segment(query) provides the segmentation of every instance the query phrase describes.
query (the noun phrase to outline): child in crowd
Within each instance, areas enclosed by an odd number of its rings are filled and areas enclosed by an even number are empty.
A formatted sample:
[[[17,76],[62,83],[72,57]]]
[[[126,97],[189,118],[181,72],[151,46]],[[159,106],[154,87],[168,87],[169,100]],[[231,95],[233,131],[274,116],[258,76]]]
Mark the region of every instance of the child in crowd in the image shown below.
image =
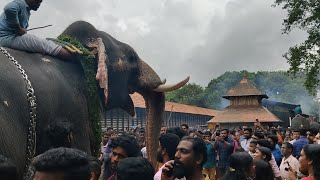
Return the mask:
[[[256,151],[257,145],[257,141],[253,140],[249,143],[249,149],[248,147],[249,153],[251,156],[252,158],[253,156],[253,155]]]

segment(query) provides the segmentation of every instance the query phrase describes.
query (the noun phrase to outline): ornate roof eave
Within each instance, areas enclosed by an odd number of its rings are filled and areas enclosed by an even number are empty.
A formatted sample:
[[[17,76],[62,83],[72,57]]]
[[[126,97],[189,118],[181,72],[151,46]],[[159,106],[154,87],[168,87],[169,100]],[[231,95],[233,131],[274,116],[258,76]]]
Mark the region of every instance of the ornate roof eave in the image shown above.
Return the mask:
[[[244,97],[257,96],[261,97],[261,99],[265,98],[268,99],[269,98],[266,94],[262,94],[260,95],[242,95],[234,96],[226,95],[222,96],[223,98],[228,99],[232,98],[233,97]]]

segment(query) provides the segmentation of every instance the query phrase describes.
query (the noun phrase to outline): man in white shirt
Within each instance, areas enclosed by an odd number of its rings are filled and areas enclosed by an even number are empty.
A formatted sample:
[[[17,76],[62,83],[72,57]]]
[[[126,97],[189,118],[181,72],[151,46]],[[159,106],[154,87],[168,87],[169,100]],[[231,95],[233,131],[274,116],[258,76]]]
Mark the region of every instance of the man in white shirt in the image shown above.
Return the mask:
[[[293,150],[293,146],[291,143],[287,142],[286,142],[282,144],[281,149],[281,150],[283,157],[282,161],[280,165],[280,173],[283,180],[289,180],[289,174],[288,170],[290,165],[291,167],[294,171],[298,172],[299,168],[300,167],[299,162],[292,154]]]
[[[252,130],[251,128],[247,128],[245,129],[244,130],[244,137],[245,139],[240,143],[242,148],[246,151],[248,152],[249,151],[248,147],[249,149],[249,145],[252,140]]]
[[[300,134],[299,130],[294,130],[293,133],[293,140],[290,141],[291,145],[292,144],[297,140],[300,138]]]

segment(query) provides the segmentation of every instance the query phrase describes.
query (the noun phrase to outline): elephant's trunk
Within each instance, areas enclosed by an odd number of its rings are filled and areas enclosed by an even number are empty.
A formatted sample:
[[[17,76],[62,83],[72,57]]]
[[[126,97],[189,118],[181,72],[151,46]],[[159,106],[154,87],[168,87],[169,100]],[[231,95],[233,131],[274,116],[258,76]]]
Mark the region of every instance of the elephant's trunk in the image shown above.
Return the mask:
[[[158,140],[160,133],[160,128],[163,122],[164,117],[165,99],[165,94],[160,92],[156,92],[151,91],[147,92],[141,93],[145,100],[146,104],[146,112],[147,116],[146,121],[146,137],[147,137],[146,141],[147,155],[149,160],[155,168],[155,166],[157,161],[156,156],[158,145]]]

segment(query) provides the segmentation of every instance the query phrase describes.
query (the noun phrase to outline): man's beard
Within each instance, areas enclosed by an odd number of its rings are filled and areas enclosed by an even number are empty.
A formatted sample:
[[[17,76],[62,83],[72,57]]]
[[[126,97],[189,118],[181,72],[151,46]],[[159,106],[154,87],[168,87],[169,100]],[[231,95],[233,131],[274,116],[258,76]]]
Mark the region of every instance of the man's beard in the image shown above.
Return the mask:
[[[161,152],[157,151],[157,160],[158,162],[163,163],[164,159],[163,161],[163,155],[162,157],[161,151],[159,151]]]
[[[177,160],[175,160],[174,165],[173,172],[173,176],[176,178],[180,179],[184,177],[188,177],[188,175],[192,173],[192,170],[187,168],[181,161]]]
[[[115,171],[117,168],[117,164],[116,163],[112,163],[111,161],[111,169]]]

